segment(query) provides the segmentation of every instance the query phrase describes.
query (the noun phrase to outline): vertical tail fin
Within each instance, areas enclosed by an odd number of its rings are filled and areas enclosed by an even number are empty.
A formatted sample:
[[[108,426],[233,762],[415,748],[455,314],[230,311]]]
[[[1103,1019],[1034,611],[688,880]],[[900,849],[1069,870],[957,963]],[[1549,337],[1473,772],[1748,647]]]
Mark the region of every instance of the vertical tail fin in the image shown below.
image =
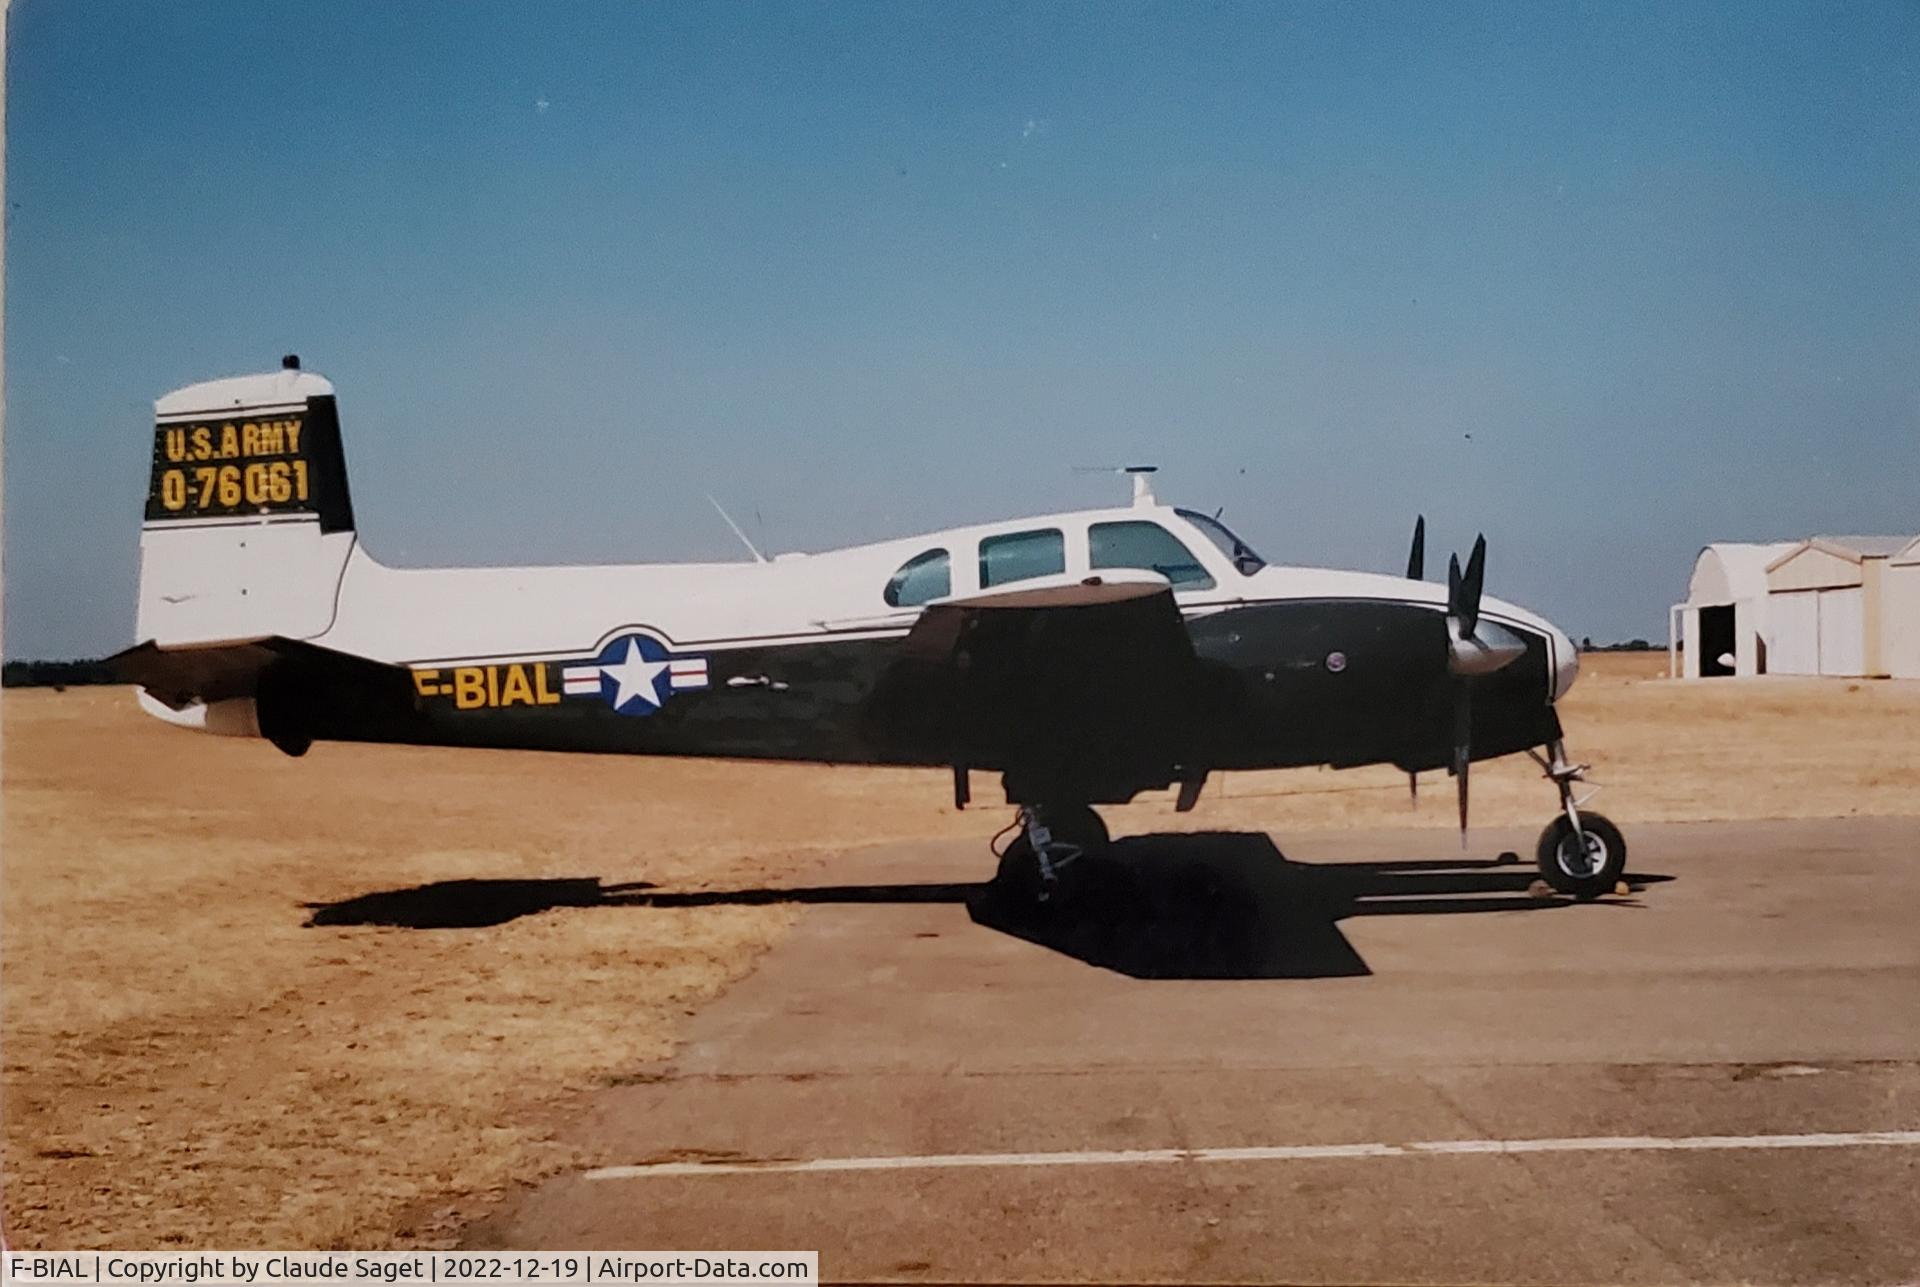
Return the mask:
[[[143,531],[137,638],[164,648],[194,648],[277,636],[310,640],[330,627],[340,580],[354,541],[352,510],[333,388],[325,378],[290,367],[277,372],[212,381],[177,390],[157,400],[150,481]]]

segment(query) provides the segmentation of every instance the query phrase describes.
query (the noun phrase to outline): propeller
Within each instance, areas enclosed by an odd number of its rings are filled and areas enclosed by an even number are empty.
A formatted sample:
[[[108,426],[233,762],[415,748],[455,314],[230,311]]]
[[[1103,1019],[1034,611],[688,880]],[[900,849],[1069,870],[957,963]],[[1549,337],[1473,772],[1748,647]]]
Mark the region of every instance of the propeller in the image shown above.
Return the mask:
[[[1406,574],[1407,580],[1424,580],[1425,515],[1418,515],[1414,527]],[[1417,773],[1409,773],[1410,799],[1417,810],[1419,785]]]
[[[1525,653],[1524,641],[1507,628],[1489,622],[1483,639],[1480,630],[1480,610],[1484,581],[1486,542],[1482,534],[1476,540],[1463,573],[1457,554],[1450,555],[1447,620],[1450,639],[1449,670],[1454,674],[1450,771],[1456,780],[1459,821],[1463,849],[1468,829],[1472,718],[1472,682],[1478,676],[1493,673]]]
[[[1471,758],[1473,681],[1502,669],[1526,653],[1525,639],[1499,622],[1481,622],[1481,604],[1485,577],[1486,545],[1484,534],[1477,536],[1463,571],[1458,554],[1449,555],[1446,621],[1451,698],[1449,773],[1456,779],[1460,830],[1464,848],[1469,818],[1469,781]],[[1424,579],[1425,524],[1423,515],[1416,518],[1406,575],[1411,581]],[[1410,794],[1417,808],[1418,775],[1409,773]]]

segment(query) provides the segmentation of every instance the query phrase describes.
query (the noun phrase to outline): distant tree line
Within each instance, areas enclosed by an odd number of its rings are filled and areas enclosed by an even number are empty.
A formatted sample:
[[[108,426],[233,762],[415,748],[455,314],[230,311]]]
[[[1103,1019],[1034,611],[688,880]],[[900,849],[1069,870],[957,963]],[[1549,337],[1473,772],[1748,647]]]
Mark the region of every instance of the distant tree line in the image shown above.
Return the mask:
[[[111,684],[121,682],[114,677],[103,660],[90,659],[74,660],[37,660],[10,660],[0,666],[0,685],[7,688],[52,686],[57,688],[69,686]]]
[[[1665,648],[1665,643],[1655,644],[1643,639],[1637,638],[1622,642],[1596,644],[1591,637],[1583,637],[1580,643],[1580,652],[1642,652]]]

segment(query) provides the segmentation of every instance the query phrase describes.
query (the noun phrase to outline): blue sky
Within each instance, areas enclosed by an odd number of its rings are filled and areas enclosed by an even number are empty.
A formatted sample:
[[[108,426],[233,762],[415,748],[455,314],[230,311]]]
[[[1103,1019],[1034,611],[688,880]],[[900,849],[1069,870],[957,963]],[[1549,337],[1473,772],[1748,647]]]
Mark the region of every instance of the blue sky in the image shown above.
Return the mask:
[[[371,553],[402,565],[730,558],[739,548],[701,495],[713,491],[771,548],[817,549],[958,523],[1119,499],[1124,484],[1073,465],[1157,461],[1162,496],[1224,513],[1273,560],[1396,569],[1417,511],[1440,551],[1490,536],[1489,591],[1542,610],[1577,636],[1658,638],[1702,542],[1920,528],[1920,13],[1915,4],[1102,5],[716,4],[425,5],[78,4],[25,0],[8,24],[5,615],[8,656],[99,654],[130,644],[151,399],[192,380],[268,368],[291,349],[338,384],[359,525]]]

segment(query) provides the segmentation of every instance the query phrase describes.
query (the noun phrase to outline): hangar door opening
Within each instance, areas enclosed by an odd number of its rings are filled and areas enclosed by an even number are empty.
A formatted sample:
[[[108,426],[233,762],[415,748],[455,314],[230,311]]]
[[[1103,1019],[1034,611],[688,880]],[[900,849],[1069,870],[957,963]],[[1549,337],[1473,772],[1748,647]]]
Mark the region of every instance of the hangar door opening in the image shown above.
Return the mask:
[[[1736,650],[1735,608],[1732,604],[1700,608],[1699,613],[1699,674],[1703,677],[1729,676],[1735,674],[1734,654]]]
[[[1771,641],[1768,652],[1769,671],[1774,674],[1811,675],[1819,673],[1819,628],[1818,591],[1775,592],[1770,597],[1769,609]]]
[[[1865,673],[1864,595],[1861,586],[1818,591],[1819,673],[1828,675],[1859,676]]]

